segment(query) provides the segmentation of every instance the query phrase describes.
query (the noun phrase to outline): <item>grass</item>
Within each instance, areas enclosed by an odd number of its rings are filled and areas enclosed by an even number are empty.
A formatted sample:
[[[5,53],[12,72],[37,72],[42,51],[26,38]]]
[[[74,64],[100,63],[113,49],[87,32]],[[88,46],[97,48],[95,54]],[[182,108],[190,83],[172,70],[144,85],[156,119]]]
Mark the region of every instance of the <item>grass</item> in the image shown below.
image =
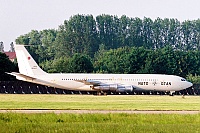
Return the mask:
[[[167,96],[152,96],[122,95],[114,95],[104,96],[82,95],[50,95],[28,94],[30,95],[22,94],[0,94],[0,109],[70,109],[74,110],[76,109],[99,110],[200,110],[200,96],[185,96],[183,99],[182,96],[173,96],[175,97]]]
[[[146,133],[144,132],[153,133],[200,133],[200,114],[127,114],[123,113],[95,114],[56,114],[52,113],[40,114],[2,113],[0,116],[0,133],[9,133],[13,132],[18,133],[47,133],[45,132],[53,133],[57,132],[62,133],[68,132],[69,133],[114,133],[129,132]],[[176,96],[172,97],[168,96],[149,96],[121,95],[103,96],[81,95],[38,95],[32,94],[28,95],[10,94],[0,94],[0,109],[78,109],[101,110],[200,110],[200,96],[185,96],[183,99],[182,96]]]
[[[8,132],[23,133],[29,132],[38,133],[45,133],[47,132],[52,133],[56,132],[80,133],[78,132],[86,133],[90,132],[91,133],[110,133],[133,132],[142,133],[146,132],[151,133],[151,132],[160,133],[200,133],[200,114],[190,115],[165,114],[106,114],[23,114],[7,113],[5,114],[0,114],[0,132],[4,133]]]

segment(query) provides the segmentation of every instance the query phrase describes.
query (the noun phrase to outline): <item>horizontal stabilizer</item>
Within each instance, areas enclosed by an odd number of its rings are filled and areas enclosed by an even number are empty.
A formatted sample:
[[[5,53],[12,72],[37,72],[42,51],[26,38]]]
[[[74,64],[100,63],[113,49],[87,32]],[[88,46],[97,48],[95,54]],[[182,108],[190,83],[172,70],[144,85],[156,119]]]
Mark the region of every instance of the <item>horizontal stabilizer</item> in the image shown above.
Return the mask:
[[[18,79],[18,77],[23,78],[27,80],[32,80],[36,79],[36,78],[29,76],[19,73],[15,72],[11,72],[13,73],[6,73],[14,76],[16,76]]]
[[[46,81],[40,79],[25,75],[20,73],[14,72],[10,73],[6,73],[14,76],[16,76],[17,79],[20,80],[29,82],[43,85],[47,86],[51,86],[59,88],[63,88],[63,86],[57,85],[53,83]]]

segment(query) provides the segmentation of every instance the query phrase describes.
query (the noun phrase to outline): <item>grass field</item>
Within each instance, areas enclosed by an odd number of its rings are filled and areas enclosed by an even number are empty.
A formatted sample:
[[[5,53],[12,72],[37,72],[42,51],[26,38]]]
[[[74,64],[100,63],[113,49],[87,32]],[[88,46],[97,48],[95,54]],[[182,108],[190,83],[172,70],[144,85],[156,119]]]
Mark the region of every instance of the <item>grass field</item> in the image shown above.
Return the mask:
[[[125,132],[150,133],[200,133],[200,114],[127,114],[123,113],[95,114],[63,114],[65,113],[57,114],[52,113],[40,114],[2,113],[0,116],[0,133],[25,133],[29,132],[36,133],[47,133],[45,132],[54,133],[56,132],[61,133],[119,133]],[[104,110],[200,110],[200,96],[185,96],[183,99],[182,96],[176,96],[172,97],[168,96],[147,96],[125,95],[100,96],[86,95],[37,95],[0,94],[0,109],[73,109]]]
[[[42,95],[36,94],[38,95],[32,94],[27,95],[23,94],[0,94],[0,109],[68,109],[72,110],[76,109],[99,110],[200,110],[200,96],[185,96],[183,99],[182,96],[150,96],[144,95],[146,96],[130,95],[114,95],[104,96],[82,95]]]
[[[133,133],[153,133],[151,132],[158,133],[200,133],[200,114],[190,115],[166,114],[107,114],[58,114],[60,115],[54,114],[21,114],[7,113],[5,114],[0,114],[0,132],[4,133],[8,132],[17,133],[30,133],[28,132],[37,133],[47,133],[45,132],[54,133],[81,133],[79,132],[86,133]]]

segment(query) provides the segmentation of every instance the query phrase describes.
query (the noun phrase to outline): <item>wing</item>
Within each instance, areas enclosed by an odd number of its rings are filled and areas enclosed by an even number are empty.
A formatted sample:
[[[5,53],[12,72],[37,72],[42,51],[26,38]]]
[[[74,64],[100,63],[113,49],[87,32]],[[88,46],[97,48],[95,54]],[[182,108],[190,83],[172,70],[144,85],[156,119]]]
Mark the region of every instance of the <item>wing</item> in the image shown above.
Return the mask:
[[[102,84],[102,82],[93,80],[76,80],[77,82],[81,82],[87,85],[90,85],[97,86]]]
[[[98,90],[108,91],[108,90],[112,91],[125,92],[129,91],[133,91],[133,89],[137,88],[133,85],[117,83],[106,83],[98,81],[92,80],[76,80],[76,81],[84,83],[86,85],[92,85],[93,87],[93,89]]]

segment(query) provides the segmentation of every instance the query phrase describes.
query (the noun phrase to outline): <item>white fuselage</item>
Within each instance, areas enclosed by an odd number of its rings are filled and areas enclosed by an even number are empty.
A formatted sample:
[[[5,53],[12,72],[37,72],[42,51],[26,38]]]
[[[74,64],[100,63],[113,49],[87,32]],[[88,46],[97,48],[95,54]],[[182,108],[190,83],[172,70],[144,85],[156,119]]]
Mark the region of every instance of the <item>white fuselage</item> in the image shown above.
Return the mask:
[[[136,90],[147,90],[168,91],[177,91],[188,88],[189,87],[193,84],[189,82],[185,80],[185,79],[178,76],[171,75],[151,74],[79,74],[64,74],[59,73],[55,74],[52,74],[38,75],[36,80],[32,80],[31,82],[33,82],[49,86],[71,90],[93,91],[95,91],[96,90],[91,87],[93,85],[88,85],[83,82],[78,82],[81,81],[96,81],[101,82],[101,85],[105,84],[109,85],[116,84],[124,86],[132,86]]]

